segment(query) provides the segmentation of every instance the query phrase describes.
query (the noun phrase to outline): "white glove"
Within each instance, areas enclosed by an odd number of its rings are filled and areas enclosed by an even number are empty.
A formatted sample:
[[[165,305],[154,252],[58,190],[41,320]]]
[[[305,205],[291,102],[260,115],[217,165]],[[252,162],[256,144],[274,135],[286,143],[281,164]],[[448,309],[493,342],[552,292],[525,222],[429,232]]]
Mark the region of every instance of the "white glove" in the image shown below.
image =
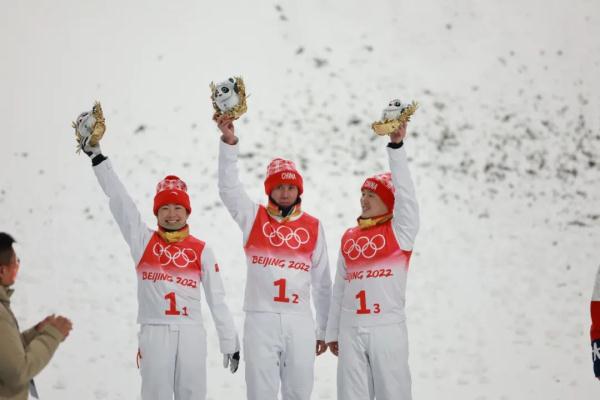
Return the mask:
[[[223,355],[223,367],[225,368],[229,367],[230,370],[232,374],[236,372],[238,368],[240,359],[240,355],[239,351],[236,351],[236,352]]]

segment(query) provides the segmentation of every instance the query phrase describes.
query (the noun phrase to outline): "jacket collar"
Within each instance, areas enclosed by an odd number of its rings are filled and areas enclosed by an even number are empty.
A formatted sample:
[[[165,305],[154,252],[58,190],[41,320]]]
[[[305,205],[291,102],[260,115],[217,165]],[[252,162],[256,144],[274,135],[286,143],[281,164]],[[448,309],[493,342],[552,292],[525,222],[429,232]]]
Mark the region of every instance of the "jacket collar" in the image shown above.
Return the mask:
[[[385,223],[393,218],[393,213],[388,213],[390,214],[385,214],[377,217],[367,218],[360,218],[360,216],[357,220],[358,226],[361,229],[366,229]]]
[[[0,285],[0,302],[6,304],[10,304],[10,298],[12,295],[14,291],[14,289],[10,289],[9,287]]]
[[[187,224],[184,227],[177,231],[167,231],[163,229],[160,225],[157,232],[166,242],[170,243],[179,242],[183,240],[189,236],[189,228]]]
[[[300,202],[298,202],[292,206],[288,214],[284,216],[279,206],[269,199],[266,209],[269,215],[280,223],[283,223],[289,221],[294,221],[300,217],[302,213],[301,206]]]

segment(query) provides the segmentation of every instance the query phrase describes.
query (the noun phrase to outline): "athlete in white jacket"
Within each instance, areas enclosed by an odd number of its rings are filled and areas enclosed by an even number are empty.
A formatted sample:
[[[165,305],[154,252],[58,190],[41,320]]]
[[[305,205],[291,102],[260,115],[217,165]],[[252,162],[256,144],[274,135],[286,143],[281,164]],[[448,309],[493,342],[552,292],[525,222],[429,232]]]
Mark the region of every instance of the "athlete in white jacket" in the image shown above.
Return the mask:
[[[225,293],[216,260],[212,251],[206,243],[190,235],[187,221],[191,208],[185,183],[176,176],[171,175],[159,182],[154,200],[154,213],[157,217],[158,229],[151,229],[143,222],[136,206],[115,173],[111,163],[101,152],[99,146],[91,146],[83,140],[82,149],[92,160],[93,169],[101,187],[109,199],[110,209],[129,248],[136,267],[138,282],[138,321],[140,325],[138,358],[142,381],[141,395],[143,400],[163,400],[175,398],[175,400],[203,400],[206,396],[206,333],[203,326],[201,310],[201,286],[204,291],[218,333],[220,349],[224,356],[224,365],[235,372],[239,361],[239,342],[231,315],[225,301]],[[84,127],[85,113],[76,121]]]
[[[376,175],[367,179],[361,188],[362,194],[361,200],[362,212],[356,227],[348,229],[342,237],[326,336],[326,340],[332,352],[338,356],[338,399],[343,400],[407,400],[411,399],[411,383],[408,362],[408,346],[404,307],[407,274],[414,241],[418,230],[418,207],[403,145],[406,129],[406,123],[391,136],[391,142],[387,149],[391,173]]]
[[[246,315],[244,330],[244,348],[247,395],[248,400],[277,400],[280,385],[283,400],[309,400],[312,391],[315,354],[319,355],[326,351],[324,339],[331,293],[331,280],[326,245],[322,225],[317,219],[302,211],[300,205],[300,196],[303,191],[303,179],[291,161],[276,158],[268,165],[265,191],[270,200],[266,207],[251,201],[238,177],[237,163],[239,147],[232,120],[227,118],[221,118],[216,121],[222,134],[219,152],[219,193],[226,207],[242,231],[247,264],[247,273],[244,308]],[[310,301],[311,293],[316,315],[315,330]]]

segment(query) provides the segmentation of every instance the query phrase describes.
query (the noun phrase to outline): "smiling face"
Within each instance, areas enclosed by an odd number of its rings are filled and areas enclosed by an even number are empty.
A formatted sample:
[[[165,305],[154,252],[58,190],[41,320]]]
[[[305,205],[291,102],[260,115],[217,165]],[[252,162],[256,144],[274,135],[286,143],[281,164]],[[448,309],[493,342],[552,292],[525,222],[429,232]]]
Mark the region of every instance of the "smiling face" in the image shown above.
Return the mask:
[[[187,224],[187,220],[189,215],[187,211],[184,206],[177,204],[167,204],[162,206],[158,210],[157,215],[158,225],[166,230],[170,231],[174,231],[178,230],[182,228]]]
[[[363,189],[361,192],[361,199],[360,199],[362,211],[361,218],[371,218],[387,214],[389,212],[388,208],[379,196],[374,192],[369,190]]]
[[[272,190],[270,195],[277,205],[281,207],[289,207],[296,203],[298,196],[299,191],[297,186],[288,184],[282,184],[277,186]]]

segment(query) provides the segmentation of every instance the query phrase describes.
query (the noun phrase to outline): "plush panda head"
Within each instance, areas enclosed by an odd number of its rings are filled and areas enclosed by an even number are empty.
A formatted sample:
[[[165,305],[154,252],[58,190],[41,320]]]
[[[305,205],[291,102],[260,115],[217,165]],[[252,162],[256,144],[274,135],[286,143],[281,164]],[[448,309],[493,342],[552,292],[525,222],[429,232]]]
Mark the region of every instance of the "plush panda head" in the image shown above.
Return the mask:
[[[239,104],[238,88],[236,82],[234,78],[230,78],[225,81],[218,83],[215,88],[214,95],[214,100],[217,106],[222,112],[226,112],[230,110]]]
[[[83,138],[87,137],[91,135],[93,131],[94,125],[96,121],[92,111],[87,111],[80,114],[77,118],[74,126],[78,134]]]
[[[403,104],[399,99],[394,99],[389,102],[388,106],[383,111],[382,120],[394,120],[399,118],[403,111],[408,105]]]

